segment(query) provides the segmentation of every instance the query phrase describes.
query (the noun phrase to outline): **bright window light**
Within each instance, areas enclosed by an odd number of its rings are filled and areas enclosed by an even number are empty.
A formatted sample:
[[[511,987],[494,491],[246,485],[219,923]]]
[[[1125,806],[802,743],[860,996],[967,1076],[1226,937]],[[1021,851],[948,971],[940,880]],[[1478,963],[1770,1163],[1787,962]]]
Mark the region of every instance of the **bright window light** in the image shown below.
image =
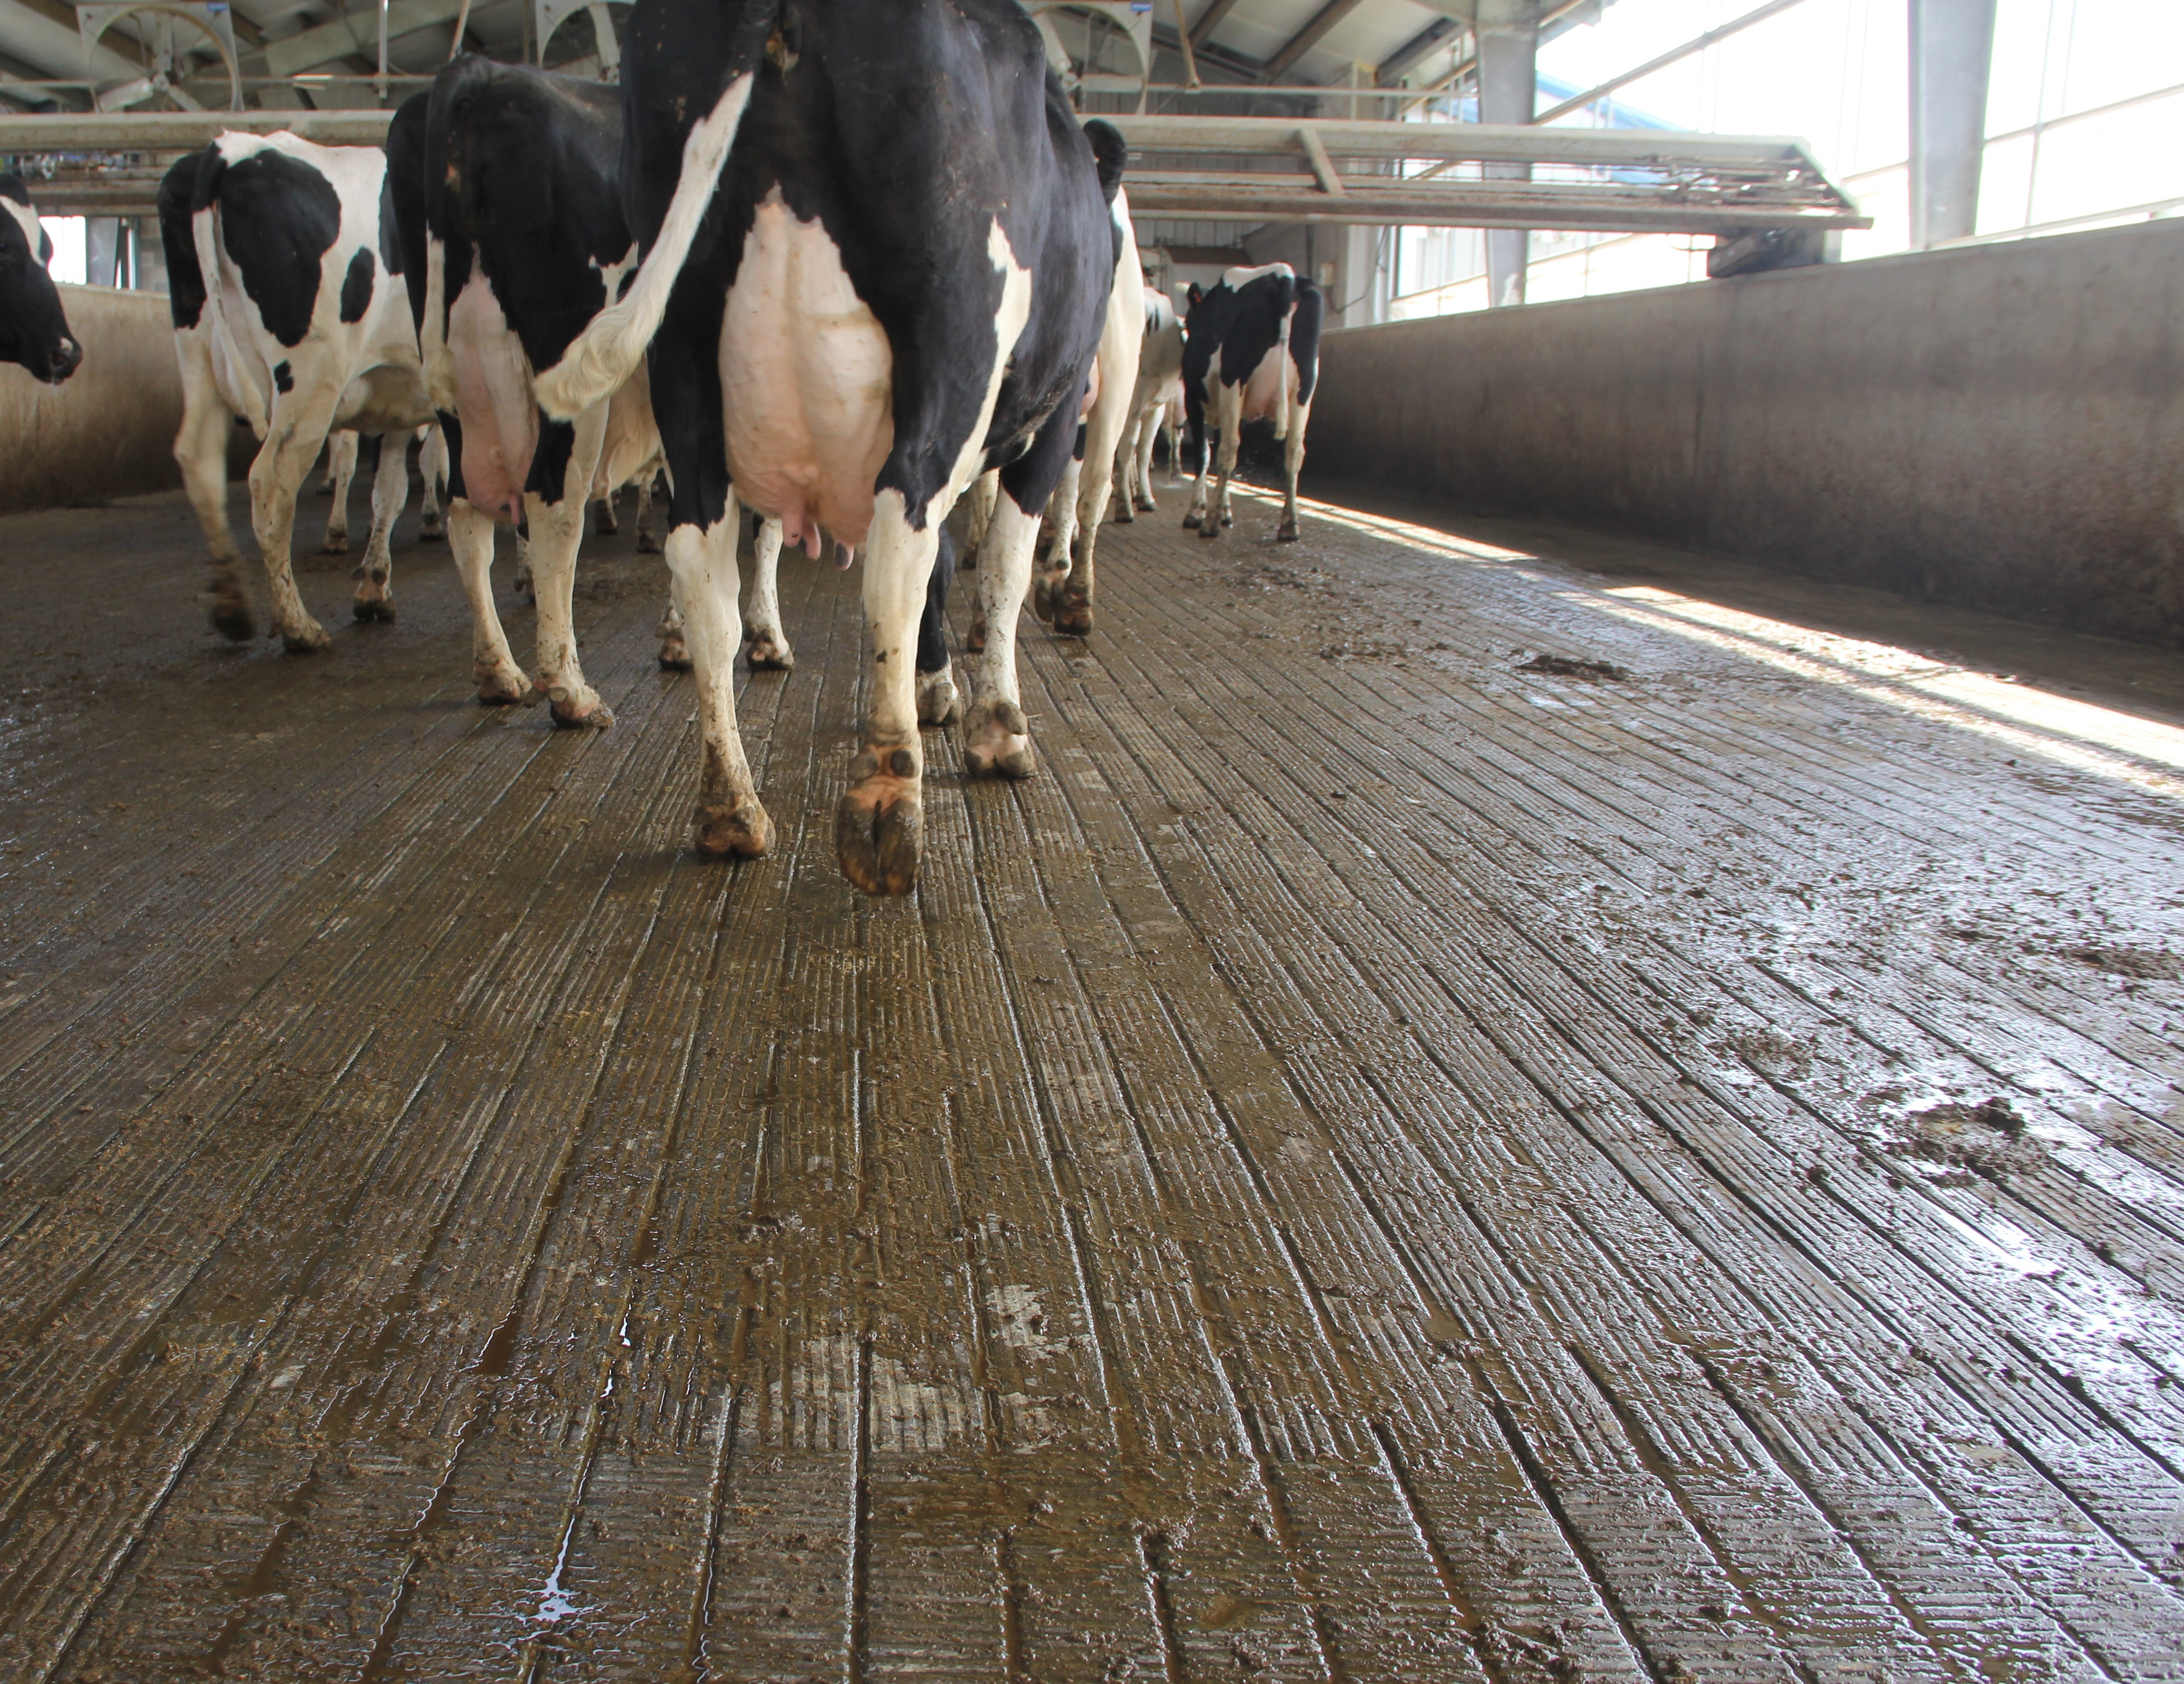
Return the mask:
[[[48,272],[55,282],[85,285],[87,278],[86,219],[80,216],[41,216],[41,226],[51,240],[53,250]]]

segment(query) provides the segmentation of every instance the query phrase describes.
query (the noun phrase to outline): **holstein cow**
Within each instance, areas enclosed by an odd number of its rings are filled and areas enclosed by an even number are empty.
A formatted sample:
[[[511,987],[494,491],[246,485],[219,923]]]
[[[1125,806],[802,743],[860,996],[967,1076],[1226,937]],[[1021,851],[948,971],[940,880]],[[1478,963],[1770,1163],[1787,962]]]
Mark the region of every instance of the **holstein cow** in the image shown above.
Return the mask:
[[[1218,527],[1233,524],[1229,483],[1236,464],[1241,423],[1271,419],[1276,439],[1286,441],[1284,512],[1276,536],[1285,542],[1298,538],[1296,492],[1312,399],[1316,387],[1323,299],[1315,283],[1298,277],[1286,263],[1252,269],[1231,268],[1210,293],[1190,288],[1183,382],[1189,428],[1201,460],[1192,507],[1183,523],[1209,540],[1218,537]],[[1212,458],[1206,437],[1209,425],[1220,438],[1219,483],[1212,510],[1207,508],[1207,483]]]
[[[1184,353],[1184,327],[1171,303],[1156,291],[1145,292],[1144,331],[1135,391],[1121,449],[1122,480],[1115,518],[1124,524],[1134,519],[1134,510],[1154,511],[1157,506],[1151,490],[1151,465],[1155,445],[1173,398],[1178,395]],[[1179,472],[1171,438],[1170,472]]]
[[[978,577],[990,633],[966,726],[971,769],[1026,776],[1034,764],[1015,678],[1014,640],[1039,513],[1067,462],[1116,267],[1112,199],[1124,148],[1112,128],[1080,129],[1029,18],[1010,0],[637,0],[623,44],[626,192],[646,255],[635,283],[536,382],[548,413],[573,416],[616,388],[649,346],[653,399],[670,462],[672,510],[666,548],[699,682],[705,757],[697,820],[699,848],[712,855],[762,855],[773,838],[737,733],[729,670],[737,634],[736,498],[783,520],[789,540],[817,552],[821,532],[864,556],[863,594],[872,661],[870,709],[836,820],[837,853],[850,879],[869,892],[903,893],[914,884],[920,853],[922,767],[913,643],[950,509],[983,469],[1001,468],[1001,494]]]
[[[557,723],[606,725],[612,717],[581,672],[573,626],[573,579],[588,503],[634,477],[649,482],[661,459],[644,368],[572,421],[542,421],[529,383],[535,368],[552,364],[634,269],[635,251],[619,201],[620,91],[601,84],[467,55],[441,71],[432,90],[404,102],[391,127],[387,148],[403,241],[424,254],[408,278],[428,383],[453,446],[449,538],[474,616],[474,666],[482,701],[517,701],[535,690],[549,696]],[[510,654],[489,588],[495,520],[504,516],[528,538],[523,550],[538,605],[536,679],[526,680]],[[753,665],[787,666],[794,661],[769,590],[754,608]],[[672,607],[662,628],[664,665],[688,664]]]
[[[82,361],[82,349],[70,334],[56,287],[47,270],[53,250],[21,177],[13,174],[0,174],[0,361],[19,365],[40,381],[56,384],[67,379]]]
[[[263,442],[248,475],[253,524],[268,575],[272,621],[289,651],[318,650],[331,639],[304,607],[292,580],[291,548],[297,496],[331,429],[398,438],[433,419],[420,374],[415,332],[398,282],[404,262],[386,195],[386,157],[377,148],[324,148],[282,131],[266,136],[223,133],[209,148],[178,160],[160,184],[159,209],[184,393],[184,417],[174,450],[212,554],[212,623],[231,638],[248,638],[254,627],[227,513],[226,460],[231,412],[245,419]],[[373,528],[356,576],[354,611],[359,620],[392,620],[390,532],[408,492],[405,449],[382,453],[373,482]]]
[[[381,438],[362,440],[354,431],[339,430],[328,436],[325,471],[320,489],[332,498],[321,553],[337,555],[348,553],[348,505],[353,479],[360,459],[366,471],[376,476],[381,460]],[[418,429],[416,436],[421,444],[419,465],[421,487],[420,540],[436,540],[443,536],[439,505],[448,480],[448,456],[443,433],[437,424]]]
[[[1106,516],[1117,453],[1134,408],[1145,315],[1143,275],[1125,192],[1117,188],[1110,206],[1117,254],[1103,326],[1076,447],[1053,499],[1055,539],[1034,585],[1034,604],[1036,615],[1062,633],[1082,636],[1092,630],[1096,582],[1095,555],[1099,529]]]

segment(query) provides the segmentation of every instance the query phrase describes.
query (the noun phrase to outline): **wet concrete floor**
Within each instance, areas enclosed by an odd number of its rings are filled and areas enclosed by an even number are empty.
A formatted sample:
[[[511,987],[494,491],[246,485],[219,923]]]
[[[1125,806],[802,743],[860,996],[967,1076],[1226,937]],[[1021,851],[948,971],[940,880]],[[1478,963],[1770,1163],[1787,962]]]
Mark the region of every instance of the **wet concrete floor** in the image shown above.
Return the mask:
[[[652,664],[664,570],[609,541],[580,585],[586,665],[618,717],[604,733],[473,705],[461,600],[443,549],[398,544],[395,626],[348,625],[347,562],[310,563],[303,586],[336,644],[315,658],[220,644],[201,623],[198,538],[179,497],[0,521],[8,594],[0,755],[0,1676],[11,1679],[1833,1680],[2184,1679],[2184,691],[2177,659],[1551,530],[1313,510],[1293,546],[1255,498],[1218,545],[1179,531],[1175,497],[1156,519],[1107,533],[1098,631],[1023,642],[1041,775],[1021,787],[965,784],[953,741],[933,739],[923,884],[899,903],[850,891],[830,845],[860,688],[856,576],[792,563],[783,589],[799,666],[750,677],[739,700],[780,850],[732,869],[686,850],[697,766],[692,683]]]

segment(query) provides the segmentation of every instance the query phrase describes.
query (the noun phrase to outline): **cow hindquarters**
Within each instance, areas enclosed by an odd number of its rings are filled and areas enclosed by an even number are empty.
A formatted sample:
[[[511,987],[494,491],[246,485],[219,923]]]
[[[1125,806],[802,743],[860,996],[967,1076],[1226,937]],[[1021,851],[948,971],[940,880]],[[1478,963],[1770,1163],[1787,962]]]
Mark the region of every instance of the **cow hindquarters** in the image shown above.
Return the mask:
[[[671,526],[664,545],[673,593],[698,689],[704,763],[696,817],[696,843],[700,852],[715,857],[763,856],[772,850],[774,828],[759,798],[738,729],[733,695],[734,658],[741,639],[737,557],[738,504],[732,494],[722,516],[707,527],[682,523]]]
[[[203,326],[177,332],[176,344],[184,395],[183,415],[174,449],[187,495],[208,543],[211,563],[209,614],[213,626],[228,638],[243,642],[254,635],[254,627],[228,513],[227,454],[233,421],[219,392]]]
[[[558,497],[552,500],[526,486],[524,500],[537,611],[537,637],[533,666],[535,686],[549,699],[553,722],[566,727],[604,727],[612,724],[612,714],[582,675],[573,623],[573,585],[577,555],[584,533],[587,493],[593,482],[606,425],[606,405],[597,404],[571,423],[549,423],[549,427],[568,426],[575,435],[563,468]],[[548,454],[543,437],[540,456]]]
[[[450,547],[471,613],[473,626],[473,672],[481,704],[502,705],[527,702],[535,696],[529,680],[511,652],[493,599],[490,572],[495,545],[495,521],[493,516],[460,497],[450,500],[447,524]]]
[[[352,605],[355,619],[365,622],[392,622],[396,613],[391,585],[391,538],[393,527],[406,500],[408,491],[407,444],[410,433],[405,430],[381,436],[376,442],[380,450],[372,488],[372,525],[364,560],[355,571],[356,588]]]

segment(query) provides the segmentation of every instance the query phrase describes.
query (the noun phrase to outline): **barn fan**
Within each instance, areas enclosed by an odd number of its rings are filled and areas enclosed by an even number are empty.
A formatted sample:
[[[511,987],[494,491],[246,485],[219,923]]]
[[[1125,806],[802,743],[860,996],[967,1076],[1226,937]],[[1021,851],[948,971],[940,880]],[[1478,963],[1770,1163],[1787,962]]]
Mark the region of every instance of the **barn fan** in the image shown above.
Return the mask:
[[[165,101],[181,109],[202,109],[201,103],[179,85],[188,67],[176,69],[188,47],[177,47],[176,25],[183,25],[208,38],[220,54],[230,80],[229,109],[243,109],[242,86],[228,0],[116,0],[116,3],[85,3],[75,7],[88,71],[92,50],[106,31],[126,16],[138,19],[136,34],[148,58],[148,74],[97,93],[96,109],[107,112]]]

